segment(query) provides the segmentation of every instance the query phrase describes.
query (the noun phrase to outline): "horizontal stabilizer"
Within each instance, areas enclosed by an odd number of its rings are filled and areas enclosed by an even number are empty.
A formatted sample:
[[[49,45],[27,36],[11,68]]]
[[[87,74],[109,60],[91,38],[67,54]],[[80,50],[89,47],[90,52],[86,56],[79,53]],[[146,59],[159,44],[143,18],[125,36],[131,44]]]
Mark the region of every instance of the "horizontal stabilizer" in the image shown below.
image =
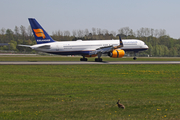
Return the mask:
[[[26,47],[30,47],[31,49],[31,46],[29,45],[17,45],[19,46]]]

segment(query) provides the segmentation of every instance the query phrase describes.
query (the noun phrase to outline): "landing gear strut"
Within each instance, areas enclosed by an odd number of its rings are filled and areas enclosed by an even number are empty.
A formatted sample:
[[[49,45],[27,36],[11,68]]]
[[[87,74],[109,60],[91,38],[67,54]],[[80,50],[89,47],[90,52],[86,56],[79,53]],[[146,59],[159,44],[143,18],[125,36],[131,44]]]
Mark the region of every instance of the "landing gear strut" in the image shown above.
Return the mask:
[[[80,58],[80,61],[87,61],[89,59],[85,58],[85,56],[82,57],[84,58]]]

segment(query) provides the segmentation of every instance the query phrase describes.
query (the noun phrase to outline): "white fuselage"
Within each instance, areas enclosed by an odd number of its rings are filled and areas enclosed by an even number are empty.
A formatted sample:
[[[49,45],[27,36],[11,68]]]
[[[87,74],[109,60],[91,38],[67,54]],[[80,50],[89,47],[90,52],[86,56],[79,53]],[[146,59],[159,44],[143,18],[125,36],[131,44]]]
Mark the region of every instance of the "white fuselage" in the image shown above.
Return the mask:
[[[54,54],[65,55],[88,55],[90,52],[102,47],[114,45],[112,46],[118,46],[119,44],[119,40],[94,40],[86,41],[78,40],[76,41],[70,41],[56,42],[41,44],[39,44],[31,46],[31,48],[40,51]],[[121,48],[119,48],[125,51],[132,51],[139,52],[137,51],[147,50],[148,48],[148,47],[143,41],[135,39],[124,39],[126,40],[122,40],[124,46]],[[41,49],[41,46],[49,46],[48,48],[42,47]]]

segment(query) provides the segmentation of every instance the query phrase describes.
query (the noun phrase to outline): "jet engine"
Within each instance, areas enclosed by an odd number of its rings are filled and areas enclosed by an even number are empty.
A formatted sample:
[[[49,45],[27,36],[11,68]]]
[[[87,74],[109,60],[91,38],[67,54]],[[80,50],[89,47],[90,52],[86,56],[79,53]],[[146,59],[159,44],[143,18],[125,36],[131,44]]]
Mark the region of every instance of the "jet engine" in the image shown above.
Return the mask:
[[[120,49],[116,49],[111,52],[107,54],[110,55],[108,56],[115,58],[120,58],[124,56],[125,55],[125,51]]]

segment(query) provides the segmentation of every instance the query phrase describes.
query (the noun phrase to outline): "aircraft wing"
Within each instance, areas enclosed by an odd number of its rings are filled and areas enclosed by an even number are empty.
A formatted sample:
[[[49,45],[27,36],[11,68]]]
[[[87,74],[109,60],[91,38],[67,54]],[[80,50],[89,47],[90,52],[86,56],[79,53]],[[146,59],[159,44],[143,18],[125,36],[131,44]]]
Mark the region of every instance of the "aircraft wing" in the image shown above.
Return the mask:
[[[97,49],[96,50],[89,53],[89,55],[95,55],[99,53],[104,53],[109,52],[113,50],[113,46],[108,46],[104,47],[101,47]]]
[[[101,53],[101,54],[109,52],[115,50],[113,49],[117,49],[123,47],[123,44],[120,36],[119,35],[120,44],[119,45],[114,47],[111,45],[112,46],[101,47],[97,49],[96,50],[89,53],[89,55],[97,55],[95,54]]]

